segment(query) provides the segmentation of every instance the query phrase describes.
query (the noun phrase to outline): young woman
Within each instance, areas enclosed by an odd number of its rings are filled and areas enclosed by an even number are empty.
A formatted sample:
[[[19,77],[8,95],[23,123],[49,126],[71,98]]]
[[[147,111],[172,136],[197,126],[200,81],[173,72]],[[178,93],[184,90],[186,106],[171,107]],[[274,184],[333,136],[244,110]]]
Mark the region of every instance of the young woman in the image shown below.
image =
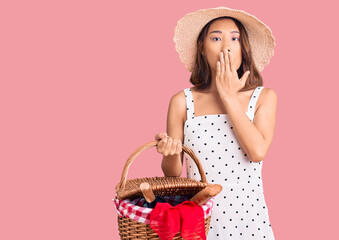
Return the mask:
[[[157,151],[163,155],[162,168],[165,176],[181,176],[183,164],[183,157],[186,156],[187,177],[201,180],[198,170],[190,156],[182,152],[182,143],[192,149],[202,163],[208,182],[222,184],[223,191],[216,196],[213,208],[210,228],[207,239],[275,239],[265,201],[261,176],[262,164],[272,142],[276,123],[277,101],[277,95],[274,90],[264,87],[260,72],[269,61],[272,56],[275,45],[275,40],[270,29],[255,17],[243,11],[220,7],[219,8],[203,9],[186,15],[178,21],[174,39],[180,59],[185,65],[186,69],[192,72],[190,81],[195,87],[185,89],[173,95],[170,101],[167,120],[167,132],[156,134],[155,139],[159,140]]]

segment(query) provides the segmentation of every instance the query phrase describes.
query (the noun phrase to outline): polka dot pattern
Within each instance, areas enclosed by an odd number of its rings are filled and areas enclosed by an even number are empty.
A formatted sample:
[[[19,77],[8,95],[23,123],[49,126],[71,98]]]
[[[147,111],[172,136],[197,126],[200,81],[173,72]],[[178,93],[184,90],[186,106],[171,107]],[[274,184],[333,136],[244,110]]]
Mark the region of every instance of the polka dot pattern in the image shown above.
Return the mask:
[[[221,239],[232,239],[236,240],[245,239],[267,239],[274,240],[274,234],[270,223],[268,211],[265,200],[261,176],[263,161],[258,163],[252,162],[240,145],[237,139],[228,114],[216,114],[199,116],[195,117],[194,112],[194,103],[191,88],[184,89],[186,98],[187,112],[187,119],[184,125],[184,140],[183,144],[192,149],[201,162],[205,171],[207,182],[221,184],[224,188],[216,197],[213,208],[210,229],[207,238],[208,240]],[[186,163],[187,177],[201,181],[201,177],[195,164],[188,154],[185,153]],[[258,99],[263,87],[261,86],[255,89],[251,97],[246,114],[253,123],[254,111]]]

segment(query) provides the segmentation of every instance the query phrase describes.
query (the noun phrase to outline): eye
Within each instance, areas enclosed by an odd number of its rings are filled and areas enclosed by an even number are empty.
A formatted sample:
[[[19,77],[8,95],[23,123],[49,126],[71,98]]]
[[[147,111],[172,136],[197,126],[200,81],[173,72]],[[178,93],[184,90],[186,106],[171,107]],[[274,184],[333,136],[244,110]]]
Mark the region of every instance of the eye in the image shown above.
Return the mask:
[[[221,39],[219,37],[215,37],[211,39],[217,39],[215,38]]]
[[[216,37],[212,38],[212,40],[217,39],[221,39],[219,37]],[[239,42],[239,38],[235,37],[231,38],[233,39],[237,39]]]

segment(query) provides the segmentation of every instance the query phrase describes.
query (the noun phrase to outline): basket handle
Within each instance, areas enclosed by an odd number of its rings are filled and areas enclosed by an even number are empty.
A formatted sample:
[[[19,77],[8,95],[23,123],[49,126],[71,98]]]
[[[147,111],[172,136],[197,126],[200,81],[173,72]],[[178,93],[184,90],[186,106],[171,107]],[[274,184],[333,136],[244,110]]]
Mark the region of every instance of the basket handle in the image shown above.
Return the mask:
[[[157,141],[152,141],[141,146],[133,152],[126,162],[124,167],[123,170],[120,183],[120,187],[119,188],[121,191],[125,189],[127,174],[130,166],[135,158],[142,152],[147,149],[158,145],[159,141],[155,140]],[[201,178],[202,183],[207,183],[206,176],[202,166],[199,160],[195,154],[191,149],[184,145],[182,145],[182,150],[188,154],[194,161],[198,168]]]

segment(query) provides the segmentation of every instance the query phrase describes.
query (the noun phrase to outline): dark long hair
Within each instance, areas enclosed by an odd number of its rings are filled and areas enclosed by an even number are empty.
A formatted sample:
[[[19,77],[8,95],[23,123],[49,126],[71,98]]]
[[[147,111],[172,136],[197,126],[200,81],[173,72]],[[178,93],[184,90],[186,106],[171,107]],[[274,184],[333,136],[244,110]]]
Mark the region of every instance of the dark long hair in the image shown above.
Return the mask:
[[[211,70],[209,66],[208,62],[206,58],[202,53],[204,42],[210,26],[213,22],[219,19],[232,19],[237,26],[240,32],[240,40],[242,56],[242,63],[237,72],[240,79],[244,73],[249,70],[250,74],[247,79],[244,87],[239,91],[245,91],[250,90],[263,85],[263,81],[262,77],[260,73],[255,65],[252,55],[250,44],[249,44],[247,32],[241,22],[234,18],[230,17],[220,17],[212,20],[205,25],[201,31],[198,37],[197,42],[197,48],[196,59],[190,79],[190,82],[198,88],[196,89],[203,90],[207,88],[211,85]]]

